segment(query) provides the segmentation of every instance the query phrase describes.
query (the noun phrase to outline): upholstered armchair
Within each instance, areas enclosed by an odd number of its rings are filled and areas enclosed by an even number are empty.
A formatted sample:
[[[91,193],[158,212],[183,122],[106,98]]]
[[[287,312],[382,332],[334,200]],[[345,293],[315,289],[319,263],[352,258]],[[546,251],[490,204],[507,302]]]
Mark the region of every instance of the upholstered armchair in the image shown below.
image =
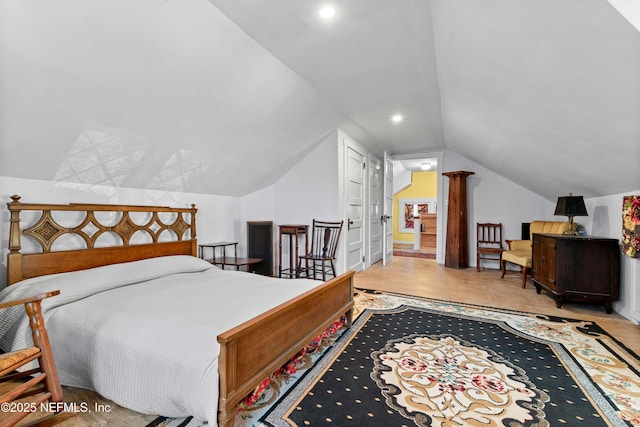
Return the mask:
[[[520,266],[522,271],[522,288],[526,288],[526,283],[527,275],[531,272],[532,264],[532,236],[534,233],[539,234],[562,234],[570,228],[569,222],[546,221],[533,221],[530,225],[530,240],[505,240],[510,248],[502,253],[501,266],[501,278],[504,278],[507,262]]]

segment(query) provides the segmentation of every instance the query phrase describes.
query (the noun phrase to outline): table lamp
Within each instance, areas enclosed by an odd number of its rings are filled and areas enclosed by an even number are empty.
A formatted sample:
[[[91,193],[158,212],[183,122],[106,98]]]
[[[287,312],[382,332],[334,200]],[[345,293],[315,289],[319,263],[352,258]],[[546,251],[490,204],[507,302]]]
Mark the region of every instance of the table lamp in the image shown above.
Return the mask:
[[[588,216],[585,204],[582,196],[574,196],[570,194],[569,196],[562,196],[558,197],[554,215],[561,215],[569,217],[569,228],[564,234],[577,235],[577,226],[573,222],[573,216]]]

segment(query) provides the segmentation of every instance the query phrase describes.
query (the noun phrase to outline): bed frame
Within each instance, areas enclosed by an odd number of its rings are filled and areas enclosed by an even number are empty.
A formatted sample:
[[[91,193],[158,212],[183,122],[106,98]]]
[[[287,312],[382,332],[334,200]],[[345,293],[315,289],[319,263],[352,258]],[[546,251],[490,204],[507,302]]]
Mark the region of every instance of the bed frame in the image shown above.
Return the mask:
[[[9,285],[28,278],[156,257],[182,254],[197,256],[198,248],[196,238],[196,207],[184,208],[96,204],[29,204],[20,202],[21,196],[14,195],[7,205],[10,212],[9,249],[7,260],[7,281]],[[345,314],[347,327],[351,325],[353,305],[353,272],[349,272],[335,278],[219,335],[217,339],[220,344],[218,422],[220,426],[233,426],[238,404],[266,378],[287,362],[336,320]],[[85,244],[85,248],[56,250],[52,247],[56,240],[65,235],[79,236]],[[62,227],[56,219],[53,212],[70,212],[81,217],[76,226]],[[22,240],[25,236],[34,240],[41,249],[34,253],[23,253]],[[23,227],[21,216],[23,211],[35,211],[37,219],[33,225]],[[118,243],[108,246],[97,243],[100,236],[106,233],[117,236]],[[103,224],[100,212],[109,213],[119,218],[109,224]],[[135,234],[146,236],[150,243],[135,244]],[[143,215],[149,220],[143,224],[136,223],[136,215]],[[166,242],[168,235],[173,238]]]

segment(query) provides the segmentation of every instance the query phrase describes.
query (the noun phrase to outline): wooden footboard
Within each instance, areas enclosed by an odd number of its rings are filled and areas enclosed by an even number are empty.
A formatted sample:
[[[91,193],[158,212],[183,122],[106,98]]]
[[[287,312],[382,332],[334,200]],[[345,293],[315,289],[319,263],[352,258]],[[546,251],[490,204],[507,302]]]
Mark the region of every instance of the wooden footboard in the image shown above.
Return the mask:
[[[219,360],[220,388],[218,421],[220,426],[233,426],[237,405],[248,394],[262,381],[287,362],[343,314],[347,317],[347,326],[350,326],[353,306],[353,279],[354,271],[350,271],[327,282],[236,327],[218,336],[218,341],[221,347]]]

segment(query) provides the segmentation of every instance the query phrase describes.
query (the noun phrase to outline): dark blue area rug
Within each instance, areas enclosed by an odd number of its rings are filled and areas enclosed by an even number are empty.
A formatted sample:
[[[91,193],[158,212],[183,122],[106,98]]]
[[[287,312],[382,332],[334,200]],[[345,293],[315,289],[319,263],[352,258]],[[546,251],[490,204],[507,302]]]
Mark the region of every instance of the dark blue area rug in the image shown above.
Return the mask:
[[[352,327],[323,355],[268,407],[264,416],[244,418],[244,425],[297,426],[315,425],[358,426],[467,426],[471,425],[504,426],[640,426],[640,382],[638,357],[610,336],[593,322],[560,318],[388,294],[359,292],[356,299],[357,318]]]

